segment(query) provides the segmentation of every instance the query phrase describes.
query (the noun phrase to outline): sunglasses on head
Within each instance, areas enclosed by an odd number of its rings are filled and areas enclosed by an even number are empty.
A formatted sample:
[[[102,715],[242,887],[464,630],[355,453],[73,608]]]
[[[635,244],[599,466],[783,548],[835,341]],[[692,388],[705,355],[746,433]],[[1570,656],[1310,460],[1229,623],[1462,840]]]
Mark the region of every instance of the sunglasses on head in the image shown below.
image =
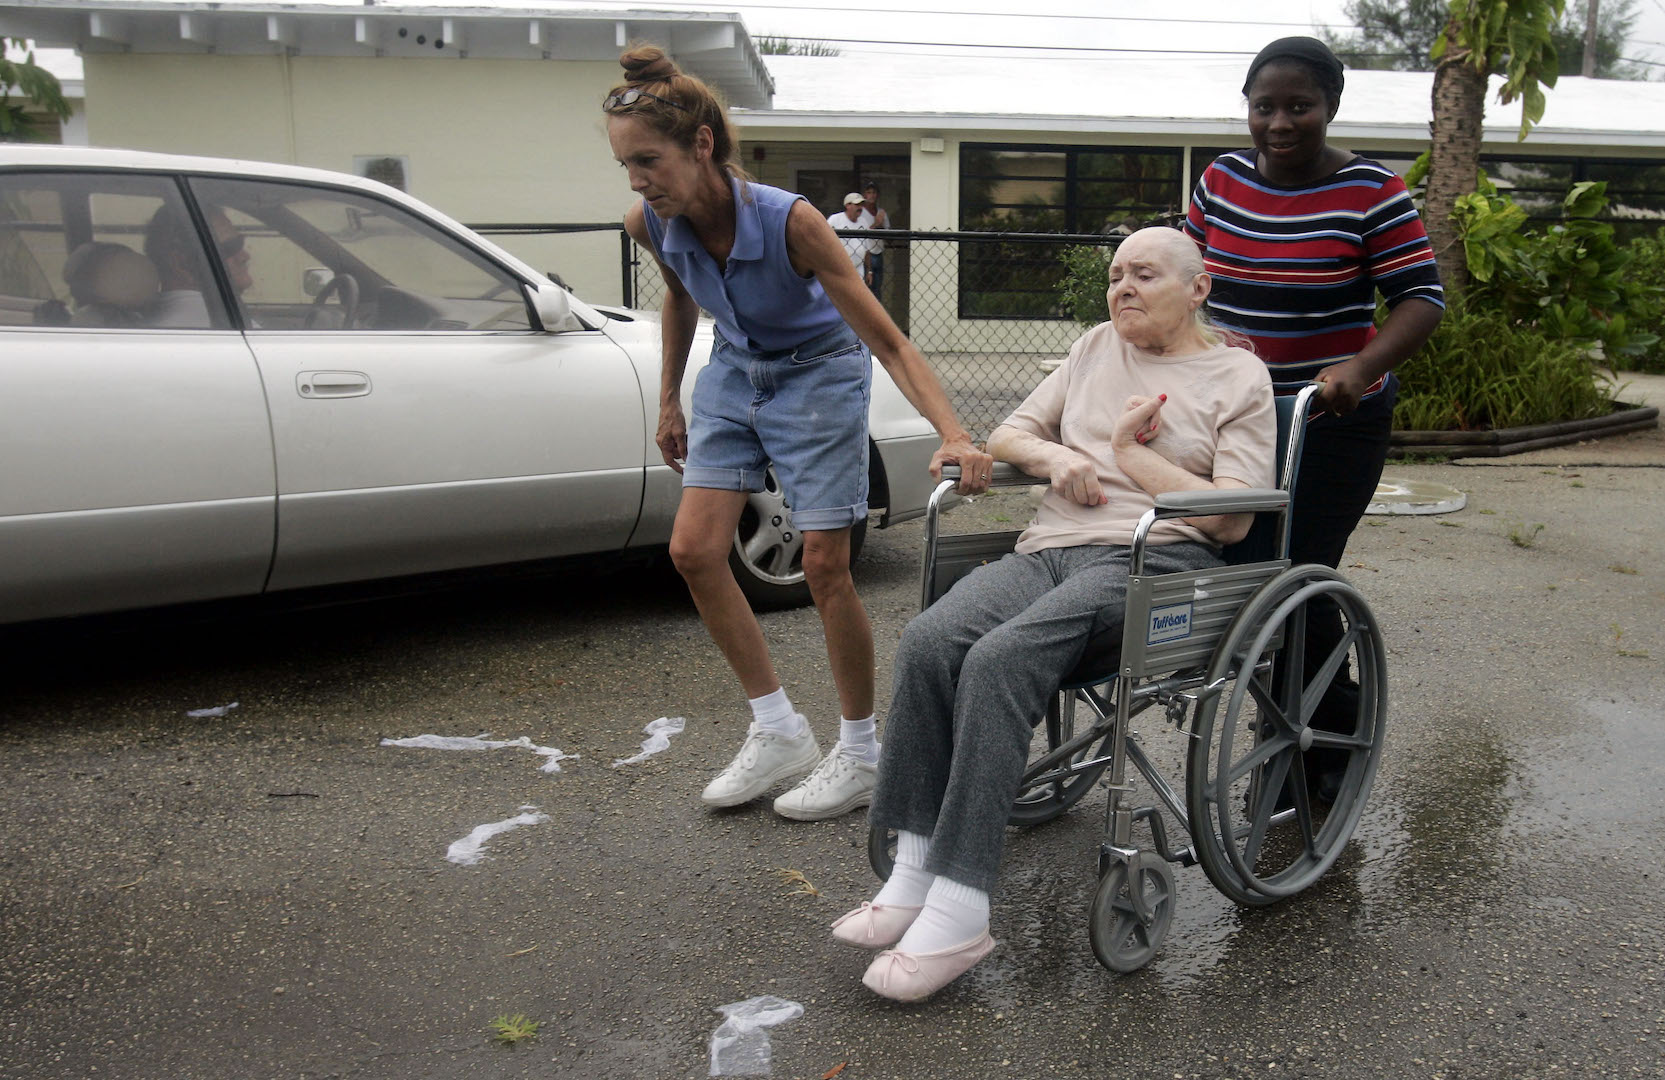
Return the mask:
[[[239,232],[223,239],[216,240],[215,245],[222,259],[229,259],[243,252],[245,248],[245,237]]]
[[[688,107],[679,102],[638,89],[632,88],[612,94],[603,101],[603,110],[609,112],[631,107],[644,98],[687,111]]]

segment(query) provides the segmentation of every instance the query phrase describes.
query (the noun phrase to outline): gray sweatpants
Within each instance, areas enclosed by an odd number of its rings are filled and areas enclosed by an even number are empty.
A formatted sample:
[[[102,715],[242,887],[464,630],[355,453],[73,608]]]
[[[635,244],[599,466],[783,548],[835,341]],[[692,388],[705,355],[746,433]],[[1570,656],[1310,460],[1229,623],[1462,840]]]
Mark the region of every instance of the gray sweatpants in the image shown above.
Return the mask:
[[[992,894],[1002,853],[1006,821],[1026,764],[1034,726],[1044,716],[1047,700],[1080,659],[1090,634],[1122,624],[1131,551],[1130,547],[1082,546],[1011,555],[972,571],[905,627],[895,661],[893,690],[870,821],[873,827],[906,830],[931,838],[926,871]],[[1220,565],[1218,554],[1203,544],[1184,542],[1146,548],[1145,573],[1153,575]]]

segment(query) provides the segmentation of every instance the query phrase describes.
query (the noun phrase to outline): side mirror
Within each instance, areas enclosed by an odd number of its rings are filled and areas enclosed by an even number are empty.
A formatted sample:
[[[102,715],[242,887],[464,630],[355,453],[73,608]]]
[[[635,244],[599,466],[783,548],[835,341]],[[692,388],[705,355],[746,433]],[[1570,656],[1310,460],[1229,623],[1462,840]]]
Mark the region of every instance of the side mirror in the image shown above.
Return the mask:
[[[326,267],[311,267],[303,270],[302,289],[305,296],[316,298],[335,276],[333,271]]]
[[[559,332],[583,330],[584,325],[573,312],[566,291],[558,286],[551,284],[526,285],[525,289],[530,303],[543,330],[547,332]]]

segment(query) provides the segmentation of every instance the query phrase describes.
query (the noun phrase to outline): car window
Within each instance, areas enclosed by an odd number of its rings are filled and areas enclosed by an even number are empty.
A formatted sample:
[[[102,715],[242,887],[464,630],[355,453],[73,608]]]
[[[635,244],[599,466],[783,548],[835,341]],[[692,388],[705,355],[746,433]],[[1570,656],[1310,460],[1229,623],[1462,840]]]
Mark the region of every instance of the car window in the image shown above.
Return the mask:
[[[165,176],[95,172],[17,172],[0,174],[0,326],[72,326],[94,328],[226,328],[229,324],[206,253],[174,180]]]
[[[200,203],[223,214],[233,228],[248,282],[237,292],[248,325],[264,330],[528,331],[534,326],[520,280],[435,226],[395,204],[358,193],[299,184],[200,177],[189,182]]]

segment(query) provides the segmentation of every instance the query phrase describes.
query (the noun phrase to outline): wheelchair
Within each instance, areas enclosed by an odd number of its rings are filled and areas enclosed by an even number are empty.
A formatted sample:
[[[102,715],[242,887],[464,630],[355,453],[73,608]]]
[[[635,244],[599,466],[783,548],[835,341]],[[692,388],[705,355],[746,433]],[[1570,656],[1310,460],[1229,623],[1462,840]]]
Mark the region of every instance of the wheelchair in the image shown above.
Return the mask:
[[[1035,826],[1063,815],[1101,781],[1108,790],[1105,833],[1098,855],[1098,885],[1089,913],[1089,936],[1097,960],[1115,972],[1134,972],[1152,960],[1169,930],[1175,905],[1172,865],[1200,866],[1216,888],[1242,907],[1266,906],[1309,887],[1336,862],[1362,815],[1384,746],[1387,698],[1385,651],[1379,627],[1364,598],[1335,570],[1319,564],[1292,565],[1288,557],[1291,502],[1314,385],[1297,394],[1278,398],[1279,489],[1188,492],[1160,495],[1135,529],[1123,627],[1090,639],[1082,660],[1049,700],[1008,823]],[[1148,577],[1141,572],[1148,533],[1157,520],[1252,511],[1257,517],[1248,538],[1223,552],[1227,566]],[[964,574],[1013,550],[1019,531],[944,536],[940,531],[940,506],[955,484],[947,477],[935,490],[927,512],[921,608],[927,607]],[[1186,737],[1183,796],[1165,779],[1130,723],[1151,708]],[[1309,724],[1320,700],[1351,673],[1358,684],[1350,731],[1321,731]],[[1308,618],[1340,616],[1341,637],[1326,656],[1305,656]],[[1309,791],[1307,751],[1328,749],[1339,784],[1322,800]],[[870,829],[869,857],[876,874],[887,879],[894,864],[894,831]],[[1036,479],[1003,464],[995,469],[992,486],[1033,485]],[[1133,807],[1129,763],[1161,804]],[[1191,842],[1171,846],[1164,810]],[[1149,827],[1150,850],[1134,844],[1135,823]]]

